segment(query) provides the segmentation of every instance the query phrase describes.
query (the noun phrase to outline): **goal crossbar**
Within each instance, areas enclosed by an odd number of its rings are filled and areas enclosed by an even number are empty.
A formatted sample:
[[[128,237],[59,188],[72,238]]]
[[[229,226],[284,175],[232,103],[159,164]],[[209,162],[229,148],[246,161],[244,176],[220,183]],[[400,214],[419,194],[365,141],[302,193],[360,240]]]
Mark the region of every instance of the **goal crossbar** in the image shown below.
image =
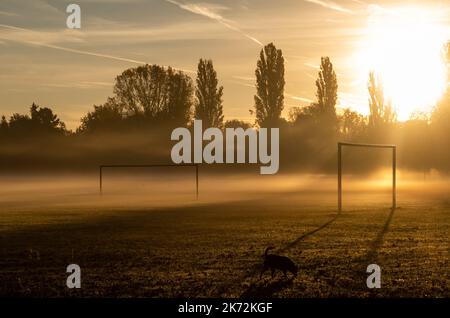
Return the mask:
[[[195,164],[133,164],[127,164],[105,165],[100,165],[99,168],[99,188],[100,194],[103,194],[103,170],[106,168],[147,168],[170,167],[195,167],[196,179],[196,197],[198,200],[199,192],[199,175],[198,166],[200,165],[193,163]]]
[[[358,143],[338,142],[338,211],[341,212],[342,210],[342,148],[346,146],[349,147],[356,147],[377,148],[392,149],[392,209],[396,209],[396,184],[397,180],[396,175],[396,167],[397,163],[396,154],[397,146],[389,144],[374,144]]]

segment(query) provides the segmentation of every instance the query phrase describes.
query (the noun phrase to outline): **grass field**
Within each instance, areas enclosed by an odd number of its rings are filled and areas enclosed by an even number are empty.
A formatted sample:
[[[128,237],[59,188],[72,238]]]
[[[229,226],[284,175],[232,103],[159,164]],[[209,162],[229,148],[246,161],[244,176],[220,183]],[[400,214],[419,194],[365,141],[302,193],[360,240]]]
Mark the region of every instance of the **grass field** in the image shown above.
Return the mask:
[[[414,193],[399,193],[399,209],[392,211],[389,207],[389,196],[383,198],[347,195],[346,208],[340,215],[336,213],[334,192],[310,192],[283,191],[263,195],[231,196],[226,200],[212,199],[196,201],[186,199],[183,205],[169,201],[163,205],[129,205],[126,200],[109,200],[107,195],[94,203],[80,195],[47,204],[48,198],[21,200],[19,195],[10,200],[3,199],[0,220],[0,296],[69,297],[349,297],[450,297],[450,205],[445,196],[420,197]],[[274,252],[289,256],[299,265],[299,276],[293,280],[284,278],[280,272],[273,280],[268,272],[259,280],[263,250],[270,245],[276,246]],[[369,290],[366,286],[366,267],[373,262],[382,267],[382,288]],[[66,286],[66,266],[74,262],[81,266],[82,288],[70,290]],[[359,204],[348,206],[350,198]]]

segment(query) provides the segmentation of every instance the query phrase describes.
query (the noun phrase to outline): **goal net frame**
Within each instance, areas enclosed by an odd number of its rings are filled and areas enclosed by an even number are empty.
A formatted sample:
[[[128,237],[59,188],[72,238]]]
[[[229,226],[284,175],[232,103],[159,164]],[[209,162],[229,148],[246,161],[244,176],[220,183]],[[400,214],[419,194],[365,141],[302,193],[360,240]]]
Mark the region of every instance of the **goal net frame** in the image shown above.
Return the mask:
[[[198,166],[200,165],[193,163],[195,164],[148,164],[136,165],[128,164],[106,165],[99,165],[99,192],[101,196],[103,193],[103,170],[107,168],[154,168],[177,167],[195,167],[195,174],[196,196],[197,200],[199,196],[199,171]]]
[[[343,147],[356,147],[371,148],[392,149],[392,209],[396,209],[396,200],[397,202],[396,193],[396,189],[397,177],[396,173],[397,161],[397,146],[389,144],[374,144],[356,143],[338,142],[338,212],[342,212],[342,170],[343,172],[342,165],[342,151]]]

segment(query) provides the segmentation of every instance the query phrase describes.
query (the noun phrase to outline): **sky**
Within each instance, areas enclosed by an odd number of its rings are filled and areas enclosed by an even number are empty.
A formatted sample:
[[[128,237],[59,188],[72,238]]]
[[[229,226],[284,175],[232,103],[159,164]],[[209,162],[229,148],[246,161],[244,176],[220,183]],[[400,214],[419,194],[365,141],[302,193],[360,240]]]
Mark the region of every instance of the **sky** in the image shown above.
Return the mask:
[[[196,1],[186,0],[0,0],[0,113],[8,116],[15,112],[25,113],[33,102],[53,108],[70,129],[77,128],[81,117],[111,96],[115,77],[128,68],[147,63],[169,66],[185,71],[194,78],[199,58],[209,58],[213,60],[220,82],[224,87],[224,113],[226,119],[255,120],[248,110],[253,109],[256,62],[262,46],[272,41],[283,53],[286,65],[285,109],[282,115],[286,116],[291,107],[309,105],[315,98],[315,81],[321,56],[329,56],[334,64],[339,84],[339,109],[348,107],[364,114],[368,114],[367,79],[371,67],[379,67],[385,71],[387,88],[405,95],[416,83],[420,88],[429,83],[429,95],[434,97],[442,86],[432,84],[443,76],[438,70],[440,66],[430,62],[440,43],[450,38],[450,2],[446,1],[306,0],[202,0]],[[81,6],[81,29],[71,30],[66,27],[66,8],[71,2]],[[398,80],[411,78],[407,67],[417,60],[422,66],[420,73],[422,82],[412,83],[406,87],[399,87]],[[397,104],[419,102],[423,110],[431,103],[429,98],[414,97],[412,101],[397,95]],[[403,63],[401,79],[393,70],[395,65]],[[385,54],[398,60],[380,63]],[[401,48],[418,53],[405,55]],[[403,117],[413,112],[408,108]],[[396,32],[389,32],[391,23]],[[416,49],[424,46],[434,50]],[[403,22],[409,27],[404,29]]]

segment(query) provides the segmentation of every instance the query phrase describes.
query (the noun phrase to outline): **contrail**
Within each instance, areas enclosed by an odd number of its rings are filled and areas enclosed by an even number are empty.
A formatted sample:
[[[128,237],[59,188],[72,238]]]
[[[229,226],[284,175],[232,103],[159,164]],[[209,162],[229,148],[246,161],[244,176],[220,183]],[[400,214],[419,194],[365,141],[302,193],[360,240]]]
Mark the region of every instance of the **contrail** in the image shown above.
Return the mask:
[[[233,25],[234,22],[230,20],[224,18],[220,15],[212,11],[206,7],[198,4],[186,4],[178,2],[174,0],[165,0],[165,1],[173,4],[184,10],[188,11],[192,13],[206,17],[215,21],[221,24],[227,28],[236,32],[256,43],[260,46],[264,46],[259,40],[252,36],[246,33],[236,26]]]
[[[126,58],[122,57],[82,50],[75,49],[46,43],[37,41],[33,41],[17,39],[13,39],[6,37],[2,37],[0,33],[0,38],[6,40],[38,46],[59,50],[72,53],[103,58],[119,61],[137,64],[149,64],[148,62]],[[0,27],[6,28],[12,30],[39,33],[38,31],[27,29],[9,25],[1,24],[0,23]],[[195,73],[195,71],[176,68],[178,70],[189,73]]]
[[[352,11],[348,9],[343,7],[338,4],[331,1],[325,0],[304,0],[304,1],[322,6],[323,7],[337,11],[345,13],[353,13]]]

